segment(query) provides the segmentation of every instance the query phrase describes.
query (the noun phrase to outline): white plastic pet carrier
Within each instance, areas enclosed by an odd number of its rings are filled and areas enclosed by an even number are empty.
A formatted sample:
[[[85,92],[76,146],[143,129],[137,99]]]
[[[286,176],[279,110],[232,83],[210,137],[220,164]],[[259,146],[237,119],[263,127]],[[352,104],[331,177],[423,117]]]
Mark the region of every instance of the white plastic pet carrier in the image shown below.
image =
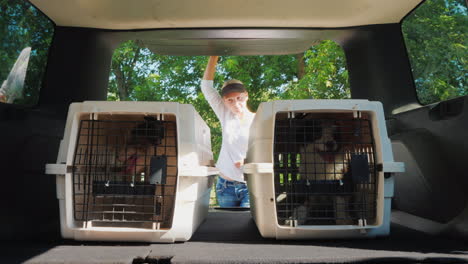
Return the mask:
[[[393,195],[393,180],[392,173],[404,171],[403,164],[394,162],[390,141],[387,135],[382,103],[363,100],[289,100],[262,103],[259,107],[250,131],[249,148],[244,170],[248,180],[251,203],[251,211],[260,233],[265,237],[282,239],[339,238],[384,236],[389,234],[391,199]]]
[[[164,242],[184,241],[188,240],[207,214],[213,174],[217,172],[209,166],[212,158],[209,128],[191,105],[165,102],[83,102],[70,105],[63,141],[61,141],[57,164],[46,164],[46,174],[57,174],[57,196],[59,200],[62,237],[81,240]]]

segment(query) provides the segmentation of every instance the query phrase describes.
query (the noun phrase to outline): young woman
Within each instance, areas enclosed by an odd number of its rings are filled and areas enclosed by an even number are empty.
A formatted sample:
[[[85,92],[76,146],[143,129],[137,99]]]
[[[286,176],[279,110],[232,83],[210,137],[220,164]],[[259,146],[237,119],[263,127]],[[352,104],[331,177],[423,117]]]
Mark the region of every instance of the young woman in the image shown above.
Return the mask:
[[[210,56],[201,85],[201,89],[206,99],[214,111],[220,121],[222,128],[222,144],[220,154],[216,166],[220,172],[216,186],[216,191],[218,202],[221,207],[250,207],[249,196],[242,169],[244,159],[247,151],[250,126],[255,115],[247,107],[248,93],[242,82],[235,80],[226,81],[223,86],[220,95],[217,90],[213,87],[214,74],[215,74],[218,56]]]

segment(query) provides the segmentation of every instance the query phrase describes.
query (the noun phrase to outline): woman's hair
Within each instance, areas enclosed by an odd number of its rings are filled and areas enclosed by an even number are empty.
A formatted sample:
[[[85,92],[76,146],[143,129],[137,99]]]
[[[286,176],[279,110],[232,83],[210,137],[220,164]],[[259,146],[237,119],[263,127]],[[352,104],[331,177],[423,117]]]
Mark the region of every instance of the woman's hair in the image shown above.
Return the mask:
[[[224,82],[222,87],[221,94],[222,97],[230,93],[236,92],[241,93],[246,93],[247,91],[245,87],[241,81],[234,79]]]

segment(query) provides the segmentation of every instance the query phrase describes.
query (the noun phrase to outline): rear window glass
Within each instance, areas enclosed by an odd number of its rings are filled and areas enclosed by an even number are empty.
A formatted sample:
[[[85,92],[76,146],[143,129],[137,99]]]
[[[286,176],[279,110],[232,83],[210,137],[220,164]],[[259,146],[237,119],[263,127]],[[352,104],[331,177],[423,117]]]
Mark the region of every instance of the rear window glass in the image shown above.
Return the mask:
[[[325,40],[300,54],[271,56],[222,56],[219,61],[215,78],[215,87],[220,88],[224,80],[233,79],[240,79],[246,86],[249,93],[249,108],[255,112],[259,104],[266,101],[286,99],[345,99],[350,98],[350,87],[343,48],[333,41]],[[221,130],[219,122],[201,92],[200,83],[208,60],[208,56],[167,56],[155,54],[138,41],[128,41],[123,43],[114,51],[109,81],[108,100],[113,101],[169,101],[192,104],[211,128],[213,144],[213,150],[216,158],[221,144]]]
[[[412,69],[419,101],[423,104],[428,104],[468,94],[468,66],[467,62],[468,54],[468,29],[468,23],[467,8],[465,0],[427,0],[411,13],[402,23],[402,29]]]
[[[304,99],[308,98],[321,99],[339,99],[350,98],[350,91],[345,58],[342,48],[334,42],[327,40],[300,54],[275,56],[221,56],[217,69],[215,84],[221,85],[224,80],[233,78],[238,79],[245,83],[249,89],[250,101],[255,110],[259,102],[275,99]],[[109,81],[108,100],[165,101],[192,102],[197,99],[200,92],[199,86],[208,58],[204,56],[167,56],[155,54],[137,41],[127,41],[115,50],[112,60],[112,66]]]
[[[348,78],[348,73],[343,49],[335,42],[326,40],[300,54],[276,56],[224,56],[220,57],[215,77],[215,86],[219,89],[225,80],[232,79],[241,80],[246,86],[249,93],[248,107],[255,112],[261,102],[284,99],[341,99],[350,98],[350,88]],[[192,104],[211,129],[211,140],[214,160],[218,159],[222,138],[221,125],[202,93],[200,87],[201,80],[208,60],[208,56],[165,56],[154,53],[145,47],[144,43],[136,41],[128,41],[121,44],[115,51],[113,55],[108,87],[108,101],[169,101]],[[212,190],[210,202],[211,206],[217,206],[216,195]]]
[[[37,103],[43,76],[47,62],[48,50],[52,40],[54,29],[53,23],[45,16],[27,1],[16,1],[0,0],[0,86],[0,102],[29,105],[33,105]]]

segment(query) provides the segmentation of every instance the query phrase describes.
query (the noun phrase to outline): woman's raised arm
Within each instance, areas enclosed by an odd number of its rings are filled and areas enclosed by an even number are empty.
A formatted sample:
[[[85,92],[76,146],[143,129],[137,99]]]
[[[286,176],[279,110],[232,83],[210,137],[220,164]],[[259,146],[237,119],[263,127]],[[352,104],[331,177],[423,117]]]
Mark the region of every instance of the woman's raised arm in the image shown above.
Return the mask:
[[[214,80],[215,70],[216,72],[216,67],[218,59],[218,56],[210,56],[209,60],[206,67],[203,78],[203,80]]]

